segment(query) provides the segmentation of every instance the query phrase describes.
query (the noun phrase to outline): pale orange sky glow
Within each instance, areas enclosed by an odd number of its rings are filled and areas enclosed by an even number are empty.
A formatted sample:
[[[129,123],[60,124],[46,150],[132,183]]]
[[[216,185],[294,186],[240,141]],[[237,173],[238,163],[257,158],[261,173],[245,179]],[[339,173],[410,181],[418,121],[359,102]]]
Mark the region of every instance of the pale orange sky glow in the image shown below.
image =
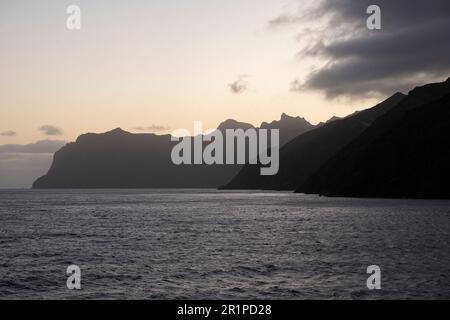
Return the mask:
[[[301,25],[270,29],[268,22],[288,10],[302,10],[297,1],[270,0],[220,1],[203,0],[179,1],[74,1],[82,10],[82,30],[69,31],[66,27],[66,9],[70,1],[43,1],[1,0],[0,5],[0,132],[13,131],[16,135],[0,135],[0,144],[29,143],[44,139],[74,140],[78,135],[87,132],[103,132],[118,127],[133,132],[133,128],[165,127],[167,132],[180,128],[192,129],[193,121],[202,120],[205,127],[216,127],[221,121],[230,118],[258,125],[263,121],[278,120],[283,112],[293,116],[301,116],[313,123],[328,120],[332,115],[342,116],[373,105],[377,100],[326,99],[320,92],[292,92],[289,87],[294,79],[302,81],[319,61],[301,60],[295,56],[304,44],[295,37],[309,26]],[[229,85],[238,79],[245,74],[246,87],[242,92],[233,93]],[[56,126],[62,131],[62,135],[50,136],[38,129],[44,125]]]

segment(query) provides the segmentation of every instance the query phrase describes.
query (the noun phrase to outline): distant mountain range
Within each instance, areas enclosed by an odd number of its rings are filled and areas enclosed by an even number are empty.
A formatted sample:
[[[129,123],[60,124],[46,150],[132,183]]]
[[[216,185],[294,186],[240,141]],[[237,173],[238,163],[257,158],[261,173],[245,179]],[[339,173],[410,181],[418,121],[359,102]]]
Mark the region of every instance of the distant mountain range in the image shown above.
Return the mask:
[[[139,134],[132,134],[119,128],[102,134],[83,134],[73,143],[68,144],[55,153],[53,162],[47,174],[36,180],[33,184],[33,188],[216,188],[230,181],[241,169],[243,165],[174,165],[171,160],[171,151],[176,142],[171,142],[171,135]],[[269,129],[274,128],[280,129],[280,145],[301,134],[314,128],[314,126],[302,118],[291,117],[283,114],[280,120],[262,124],[261,128]],[[254,128],[251,124],[239,122],[231,119],[223,122],[218,126],[218,130],[223,131],[227,129],[245,129]]]
[[[152,134],[132,134],[119,129],[102,134],[86,134],[79,137],[75,143],[70,143],[55,153],[54,160],[49,172],[34,183],[32,188],[207,188],[238,189],[291,190],[298,192],[331,196],[403,198],[450,198],[450,100],[450,77],[446,82],[430,84],[416,88],[407,94],[397,93],[372,108],[358,112],[344,118],[333,117],[328,121],[314,126],[304,119],[283,114],[280,120],[261,124],[261,129],[280,129],[280,165],[278,174],[271,176],[260,176],[260,165],[173,165],[170,158],[171,150],[175,143],[170,141],[170,135],[159,136]],[[254,128],[251,124],[228,120],[218,125],[218,130]]]

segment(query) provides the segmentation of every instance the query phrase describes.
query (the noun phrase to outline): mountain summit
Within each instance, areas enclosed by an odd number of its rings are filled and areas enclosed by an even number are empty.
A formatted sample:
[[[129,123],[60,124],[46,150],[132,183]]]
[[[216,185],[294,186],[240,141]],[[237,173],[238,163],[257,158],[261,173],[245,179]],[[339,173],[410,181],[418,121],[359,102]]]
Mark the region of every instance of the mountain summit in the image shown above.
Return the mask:
[[[280,146],[282,146],[296,137],[308,131],[312,130],[315,126],[310,123],[305,119],[300,117],[292,117],[283,112],[279,121],[272,121],[271,123],[263,122],[260,127],[262,129],[280,129]]]

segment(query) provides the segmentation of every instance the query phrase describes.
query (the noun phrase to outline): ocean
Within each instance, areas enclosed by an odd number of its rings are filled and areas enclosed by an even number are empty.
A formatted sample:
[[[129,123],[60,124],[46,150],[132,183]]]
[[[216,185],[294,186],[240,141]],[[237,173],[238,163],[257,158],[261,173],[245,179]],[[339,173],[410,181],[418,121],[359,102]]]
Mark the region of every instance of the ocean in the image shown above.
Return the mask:
[[[450,299],[450,201],[329,198],[281,192],[227,192],[212,190],[0,190],[0,299]],[[68,265],[79,265],[81,272],[81,290],[69,290],[66,285]],[[367,268],[375,264],[381,269],[381,290],[367,289]]]

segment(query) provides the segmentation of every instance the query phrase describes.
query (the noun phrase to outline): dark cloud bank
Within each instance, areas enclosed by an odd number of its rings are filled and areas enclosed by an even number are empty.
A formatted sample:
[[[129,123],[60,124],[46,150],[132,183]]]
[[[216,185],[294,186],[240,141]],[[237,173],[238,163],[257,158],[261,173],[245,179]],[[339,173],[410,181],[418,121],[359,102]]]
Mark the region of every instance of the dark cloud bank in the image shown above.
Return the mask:
[[[309,30],[309,36],[301,36],[299,41],[308,45],[299,54],[299,58],[312,57],[319,57],[327,61],[325,65],[310,73],[305,82],[293,81],[291,90],[319,90],[324,92],[328,98],[332,98],[343,95],[352,96],[362,96],[385,95],[398,91],[404,91],[414,86],[428,82],[443,80],[450,76],[450,0],[426,0],[323,0],[311,11],[300,17],[282,16],[270,22],[271,26],[297,23],[301,21],[326,21],[326,29]],[[369,16],[366,12],[367,6],[375,4],[381,8],[382,22],[382,30],[367,30],[366,21]]]

